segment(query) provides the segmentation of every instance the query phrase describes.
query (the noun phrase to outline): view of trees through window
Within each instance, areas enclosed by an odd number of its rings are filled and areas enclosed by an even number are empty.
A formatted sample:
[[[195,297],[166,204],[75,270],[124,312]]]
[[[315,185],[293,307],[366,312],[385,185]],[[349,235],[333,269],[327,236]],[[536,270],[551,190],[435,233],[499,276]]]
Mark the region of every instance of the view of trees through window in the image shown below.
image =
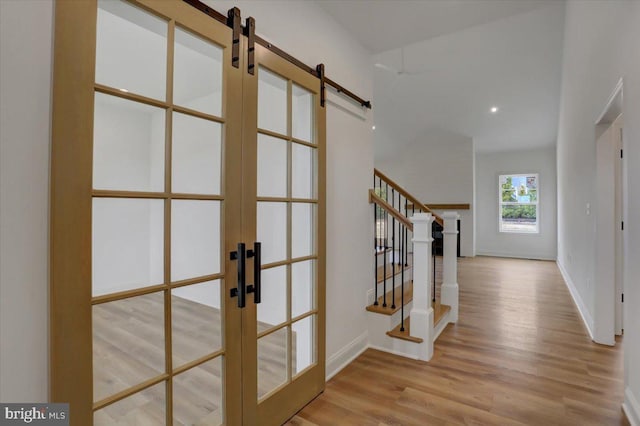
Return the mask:
[[[500,175],[499,180],[499,208],[500,212],[499,221],[499,232],[527,233],[538,233],[538,203],[539,197],[538,178],[538,174],[518,174],[516,175]]]

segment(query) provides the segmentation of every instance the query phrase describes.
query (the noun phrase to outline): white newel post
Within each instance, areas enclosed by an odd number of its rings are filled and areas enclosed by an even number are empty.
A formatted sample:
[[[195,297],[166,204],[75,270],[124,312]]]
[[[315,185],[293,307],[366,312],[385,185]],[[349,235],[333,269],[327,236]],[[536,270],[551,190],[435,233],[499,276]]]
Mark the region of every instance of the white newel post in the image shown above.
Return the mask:
[[[413,224],[413,280],[413,304],[410,315],[411,319],[410,331],[412,336],[423,339],[419,350],[418,359],[427,361],[431,359],[433,354],[434,313],[431,304],[430,294],[432,290],[431,285],[431,272],[432,228],[432,223],[434,219],[431,213],[418,213],[409,218]]]
[[[458,213],[450,211],[443,214],[444,223],[443,238],[443,283],[441,287],[441,303],[447,305],[451,306],[451,322],[457,322],[458,318],[459,299],[459,288],[457,280],[457,237],[459,232],[457,228],[457,222],[460,217]]]

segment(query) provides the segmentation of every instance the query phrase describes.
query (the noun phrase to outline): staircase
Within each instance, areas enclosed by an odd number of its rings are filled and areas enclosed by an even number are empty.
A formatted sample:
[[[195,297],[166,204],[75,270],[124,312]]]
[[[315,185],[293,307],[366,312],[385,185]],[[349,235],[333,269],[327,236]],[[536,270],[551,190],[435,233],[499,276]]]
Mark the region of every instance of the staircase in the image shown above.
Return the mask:
[[[416,359],[428,361],[432,357],[434,342],[447,325],[457,321],[458,313],[457,256],[458,213],[454,212],[445,212],[442,217],[434,213],[425,205],[376,168],[374,174],[374,186],[369,192],[369,199],[374,209],[374,231],[375,282],[367,295],[367,309],[370,343],[377,349]]]

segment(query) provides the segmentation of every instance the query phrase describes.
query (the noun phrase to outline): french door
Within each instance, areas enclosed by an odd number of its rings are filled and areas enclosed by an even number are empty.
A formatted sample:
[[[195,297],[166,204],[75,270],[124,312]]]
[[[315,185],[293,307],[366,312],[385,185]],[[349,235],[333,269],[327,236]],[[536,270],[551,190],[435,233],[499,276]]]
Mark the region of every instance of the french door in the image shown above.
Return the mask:
[[[281,424],[324,388],[324,233],[324,109],[319,105],[319,80],[258,45],[252,74],[248,72],[246,40],[241,36],[238,58],[234,58],[231,29],[181,1],[124,0],[58,1],[56,5],[51,218],[51,401],[70,403],[72,425],[156,425]]]

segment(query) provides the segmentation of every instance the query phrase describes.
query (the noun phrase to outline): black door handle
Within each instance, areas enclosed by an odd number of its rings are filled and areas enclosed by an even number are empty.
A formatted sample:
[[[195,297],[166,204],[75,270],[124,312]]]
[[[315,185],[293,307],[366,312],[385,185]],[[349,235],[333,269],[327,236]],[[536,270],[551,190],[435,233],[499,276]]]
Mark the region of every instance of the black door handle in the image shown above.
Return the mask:
[[[246,304],[246,249],[244,243],[238,243],[238,247],[237,252],[231,252],[231,260],[237,260],[237,287],[230,290],[230,297],[238,297],[238,301],[237,306],[240,308],[244,308]]]
[[[254,285],[249,285],[247,288],[247,293],[254,293],[254,303],[257,304],[261,302],[261,242],[254,242],[254,249],[247,252],[247,257],[254,257]]]

